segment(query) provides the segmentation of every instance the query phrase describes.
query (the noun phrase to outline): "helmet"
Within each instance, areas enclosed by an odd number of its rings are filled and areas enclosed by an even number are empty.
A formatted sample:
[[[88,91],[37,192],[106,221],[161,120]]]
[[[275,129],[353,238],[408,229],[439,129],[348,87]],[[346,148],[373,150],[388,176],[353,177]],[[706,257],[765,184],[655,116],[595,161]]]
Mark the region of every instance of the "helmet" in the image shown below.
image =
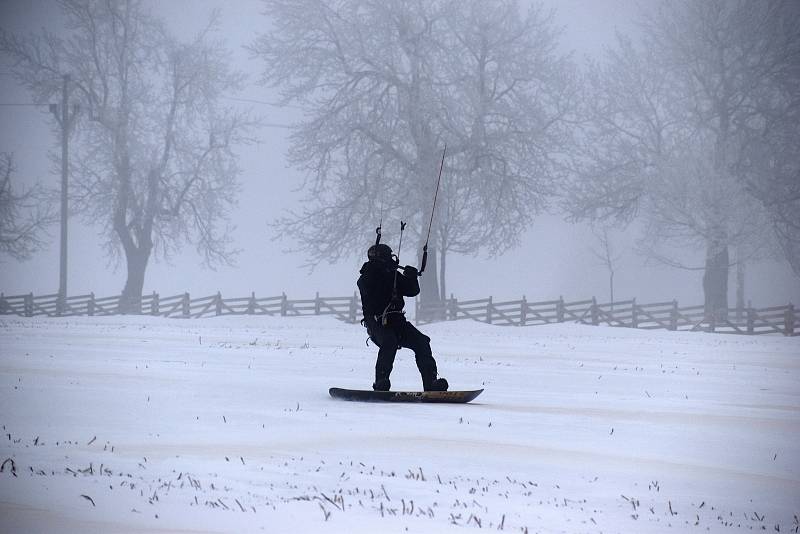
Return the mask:
[[[368,259],[371,261],[390,261],[392,258],[392,250],[388,245],[384,244],[377,244],[371,246],[368,250]]]

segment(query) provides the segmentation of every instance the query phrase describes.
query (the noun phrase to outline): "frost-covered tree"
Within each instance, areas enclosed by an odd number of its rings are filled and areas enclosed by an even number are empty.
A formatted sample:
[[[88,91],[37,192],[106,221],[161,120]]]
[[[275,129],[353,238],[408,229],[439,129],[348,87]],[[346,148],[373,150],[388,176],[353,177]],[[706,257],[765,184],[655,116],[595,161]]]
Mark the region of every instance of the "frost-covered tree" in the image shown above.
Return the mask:
[[[775,83],[761,94],[754,107],[765,112],[759,114],[759,120],[754,127],[756,135],[749,136],[738,159],[737,172],[743,179],[748,192],[761,202],[768,215],[769,221],[782,254],[789,262],[795,274],[800,277],[800,158],[798,154],[800,145],[800,39],[795,33],[795,40],[786,44],[794,60],[795,68],[778,71],[773,76]],[[787,24],[800,22],[800,16],[786,21]],[[800,4],[795,4],[796,11],[800,12]]]
[[[12,182],[12,178],[16,171],[13,156],[9,153],[0,153],[0,255],[8,255],[19,260],[28,259],[43,243],[45,228],[55,220],[52,206],[44,192],[38,187],[21,190],[15,188]]]
[[[727,308],[729,270],[731,266],[769,253],[768,220],[762,206],[746,192],[743,182],[730,172],[726,172],[716,167],[713,158],[714,151],[710,140],[704,143],[702,138],[693,138],[684,145],[673,147],[670,153],[660,159],[647,184],[647,196],[642,200],[640,212],[644,223],[644,232],[638,247],[648,257],[670,266],[681,268],[700,269],[677,258],[671,251],[688,247],[694,250],[705,250],[706,254],[702,267],[705,304],[708,311]]]
[[[428,269],[423,280],[423,299],[436,300],[445,295],[445,270],[447,253],[501,252],[516,243],[520,234],[544,205],[558,175],[557,158],[567,142],[566,116],[574,110],[570,61],[556,51],[558,33],[550,14],[537,5],[523,13],[516,0],[446,0],[395,2],[376,0],[266,0],[264,6],[272,27],[252,45],[252,52],[264,61],[264,82],[280,89],[284,103],[302,107],[306,115],[293,129],[289,161],[306,173],[305,191],[309,194],[303,209],[280,220],[277,225],[299,241],[313,264],[362,251],[370,244],[370,231],[382,217],[386,231],[400,219],[407,220],[420,248],[425,240],[442,148],[447,143],[447,155],[430,240]]]
[[[797,148],[800,144],[800,132],[797,128],[800,118],[795,111],[793,130],[789,140],[777,140],[769,133],[758,143],[758,147],[753,146],[747,147],[745,167],[742,172],[746,176],[748,191],[762,203],[768,215],[770,223],[783,255],[790,264],[796,276],[800,276],[800,161],[797,156]]]
[[[567,186],[567,206],[573,218],[595,220],[615,217],[625,222],[640,214],[647,220],[644,248],[651,257],[678,266],[678,260],[657,250],[660,243],[706,249],[703,283],[707,313],[727,308],[727,285],[732,247],[755,252],[766,220],[762,204],[755,200],[743,176],[743,157],[754,142],[767,134],[771,117],[780,116],[797,107],[800,93],[775,99],[780,79],[797,77],[799,20],[792,2],[775,0],[754,3],[743,0],[677,1],[662,2],[657,8],[645,12],[641,20],[641,38],[635,42],[620,35],[616,46],[608,50],[603,61],[590,65],[586,78],[586,121],[575,162],[573,178]],[[751,171],[759,177],[766,167],[750,165]],[[784,153],[796,163],[798,153]]]
[[[147,265],[153,254],[169,255],[187,242],[195,245],[207,264],[231,261],[228,216],[236,201],[238,167],[234,147],[243,141],[252,122],[247,115],[220,105],[220,97],[239,86],[243,75],[231,69],[229,54],[222,42],[214,39],[215,15],[206,29],[187,42],[180,41],[138,0],[63,0],[59,2],[66,23],[63,35],[44,34],[25,36],[0,32],[0,50],[12,61],[14,73],[38,102],[46,102],[59,92],[63,73],[70,73],[72,98],[79,101],[81,112],[74,132],[71,161],[73,207],[90,223],[104,227],[108,252],[113,255],[123,254],[127,267],[127,278],[122,294],[121,307],[125,312],[138,310]]]

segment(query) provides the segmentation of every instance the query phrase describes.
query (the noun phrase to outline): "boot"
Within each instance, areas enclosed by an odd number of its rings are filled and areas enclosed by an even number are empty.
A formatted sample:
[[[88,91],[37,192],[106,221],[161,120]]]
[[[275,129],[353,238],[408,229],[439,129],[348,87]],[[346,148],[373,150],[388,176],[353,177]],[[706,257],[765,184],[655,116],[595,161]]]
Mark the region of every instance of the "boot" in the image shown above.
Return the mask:
[[[376,380],[373,386],[373,390],[378,391],[389,391],[391,387],[390,379],[386,378],[381,378]]]
[[[442,378],[436,378],[436,375],[429,376],[423,377],[423,385],[424,391],[447,391],[449,385],[446,379]]]
[[[447,391],[449,387],[447,380],[443,378],[437,378],[432,384],[431,391]]]

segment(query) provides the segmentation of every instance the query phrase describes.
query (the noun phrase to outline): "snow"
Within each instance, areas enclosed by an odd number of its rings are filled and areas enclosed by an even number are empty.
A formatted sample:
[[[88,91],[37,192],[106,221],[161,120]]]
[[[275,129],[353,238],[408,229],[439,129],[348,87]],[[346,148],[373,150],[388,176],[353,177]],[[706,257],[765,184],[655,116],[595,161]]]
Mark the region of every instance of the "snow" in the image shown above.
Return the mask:
[[[431,339],[440,370],[454,389],[486,388],[480,398],[468,405],[365,404],[332,400],[328,387],[369,388],[376,348],[365,346],[364,329],[328,318],[231,317],[195,320],[170,320],[150,317],[66,318],[62,319],[0,319],[0,460],[7,460],[0,475],[0,532],[174,532],[463,532],[486,529],[520,532],[797,532],[800,503],[800,339],[775,336],[753,337],[624,329],[566,324],[521,328],[493,326],[465,321],[420,327]],[[399,351],[392,378],[394,389],[419,389],[420,382],[410,351]]]

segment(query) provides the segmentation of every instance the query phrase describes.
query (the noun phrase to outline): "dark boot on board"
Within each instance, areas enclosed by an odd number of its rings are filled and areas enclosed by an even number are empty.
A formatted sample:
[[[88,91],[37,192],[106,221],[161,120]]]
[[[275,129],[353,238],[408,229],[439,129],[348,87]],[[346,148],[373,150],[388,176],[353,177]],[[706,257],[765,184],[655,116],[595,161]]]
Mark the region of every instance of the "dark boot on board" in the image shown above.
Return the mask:
[[[423,378],[423,387],[425,391],[447,391],[449,386],[447,380],[443,378],[435,378],[435,374],[433,377],[429,377]]]
[[[390,379],[386,378],[380,378],[382,379],[377,379],[373,385],[373,390],[378,391],[389,391],[391,387]]]
[[[447,391],[449,387],[448,381],[444,378],[438,378],[432,382],[431,391]]]

